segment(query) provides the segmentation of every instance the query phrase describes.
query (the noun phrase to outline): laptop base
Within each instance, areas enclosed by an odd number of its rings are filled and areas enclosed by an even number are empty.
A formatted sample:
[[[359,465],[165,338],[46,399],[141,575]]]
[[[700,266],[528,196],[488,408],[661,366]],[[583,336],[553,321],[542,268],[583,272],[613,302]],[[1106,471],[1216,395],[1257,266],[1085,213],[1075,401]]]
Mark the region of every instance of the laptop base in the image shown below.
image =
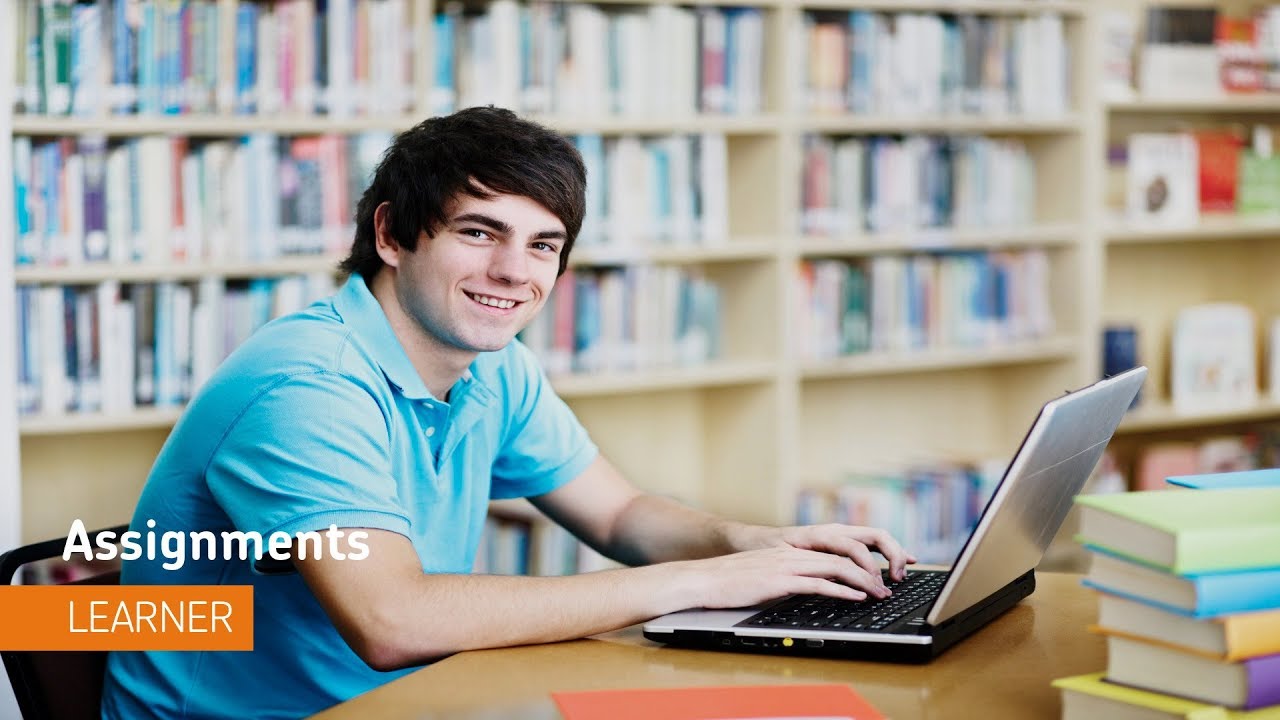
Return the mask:
[[[846,641],[804,639],[802,630],[796,639],[741,635],[731,631],[709,630],[676,630],[672,632],[643,632],[647,639],[674,647],[791,656],[820,657],[902,663],[927,663],[963,638],[976,631],[1032,593],[1035,587],[1034,570],[1030,570],[993,594],[935,628],[924,627],[920,633],[932,636],[932,642],[924,644],[907,644],[858,639]]]

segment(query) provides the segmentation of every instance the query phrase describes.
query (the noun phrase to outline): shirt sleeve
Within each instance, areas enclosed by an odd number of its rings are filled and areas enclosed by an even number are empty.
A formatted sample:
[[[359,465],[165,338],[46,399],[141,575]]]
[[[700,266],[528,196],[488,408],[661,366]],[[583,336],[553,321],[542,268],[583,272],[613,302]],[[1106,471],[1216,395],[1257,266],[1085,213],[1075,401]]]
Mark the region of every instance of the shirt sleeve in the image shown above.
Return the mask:
[[[505,436],[492,469],[491,497],[497,499],[540,495],[558,488],[584,472],[598,455],[598,449],[572,411],[554,391],[533,354],[522,344],[515,340],[511,358],[511,382],[507,390],[511,411]]]
[[[296,533],[337,527],[382,529],[408,536],[410,521],[399,502],[391,465],[389,428],[385,412],[373,391],[348,376],[327,371],[293,375],[259,396],[239,417],[213,455],[205,474],[209,490],[240,532],[258,531],[265,537],[274,532]]]

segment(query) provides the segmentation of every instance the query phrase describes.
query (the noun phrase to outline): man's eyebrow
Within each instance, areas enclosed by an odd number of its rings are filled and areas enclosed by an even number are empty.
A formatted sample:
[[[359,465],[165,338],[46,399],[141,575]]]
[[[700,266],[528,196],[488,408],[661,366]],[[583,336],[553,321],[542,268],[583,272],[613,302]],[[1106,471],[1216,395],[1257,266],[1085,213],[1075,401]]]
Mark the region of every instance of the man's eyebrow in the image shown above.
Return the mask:
[[[511,234],[514,230],[511,225],[500,219],[481,213],[466,213],[452,218],[452,224],[469,223],[474,223],[487,226],[503,234]],[[562,230],[544,230],[535,234],[532,238],[537,240],[550,239],[567,240],[567,233]]]

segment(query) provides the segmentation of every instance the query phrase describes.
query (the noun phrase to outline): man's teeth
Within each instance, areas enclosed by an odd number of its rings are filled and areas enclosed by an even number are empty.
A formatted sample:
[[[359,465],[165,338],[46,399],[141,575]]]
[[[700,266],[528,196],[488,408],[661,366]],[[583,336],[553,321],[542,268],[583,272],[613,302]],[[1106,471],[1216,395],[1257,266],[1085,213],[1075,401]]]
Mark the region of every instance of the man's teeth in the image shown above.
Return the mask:
[[[469,294],[472,299],[482,304],[501,309],[508,309],[515,306],[517,301],[501,299],[483,295]]]

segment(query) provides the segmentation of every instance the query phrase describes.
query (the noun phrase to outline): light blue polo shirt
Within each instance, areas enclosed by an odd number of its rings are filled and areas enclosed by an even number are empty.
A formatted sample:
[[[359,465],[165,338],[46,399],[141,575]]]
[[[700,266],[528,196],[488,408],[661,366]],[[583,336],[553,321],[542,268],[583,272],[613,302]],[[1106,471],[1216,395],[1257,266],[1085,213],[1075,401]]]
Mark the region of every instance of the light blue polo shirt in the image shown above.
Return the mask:
[[[499,352],[482,353],[450,391],[448,403],[432,397],[417,374],[364,281],[357,274],[336,295],[265,326],[227,359],[190,405],[161,450],[144,488],[130,527],[141,532],[155,519],[155,531],[258,531],[265,540],[274,532],[324,531],[330,527],[383,529],[410,537],[427,573],[466,573],[471,570],[490,498],[535,496],[557,488],[586,470],[598,451],[570,410],[553,392],[530,351],[515,340]],[[299,575],[257,573],[250,561],[190,560],[179,570],[164,570],[161,559],[126,561],[122,578],[126,584],[254,585],[255,649],[251,652],[120,652],[110,655],[103,707],[105,718],[294,718],[311,714],[406,674],[371,670],[344,642]]]

